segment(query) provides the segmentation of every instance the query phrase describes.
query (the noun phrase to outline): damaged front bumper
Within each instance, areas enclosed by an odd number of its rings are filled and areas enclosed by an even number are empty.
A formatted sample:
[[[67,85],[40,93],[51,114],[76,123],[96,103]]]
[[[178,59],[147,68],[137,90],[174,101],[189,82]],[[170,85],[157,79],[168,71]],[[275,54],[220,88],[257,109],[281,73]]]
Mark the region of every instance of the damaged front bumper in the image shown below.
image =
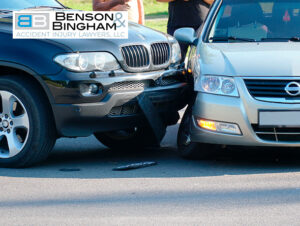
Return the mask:
[[[100,73],[94,73],[92,79],[90,74],[83,76],[79,76],[69,72],[63,75],[64,79],[60,76],[49,79],[47,84],[55,99],[55,103],[52,104],[58,135],[66,137],[88,136],[96,132],[105,132],[130,128],[138,126],[154,125],[153,130],[159,130],[159,127],[175,124],[179,120],[178,111],[186,105],[191,90],[187,81],[181,70],[170,69],[170,70],[133,74],[124,73],[122,74],[117,72],[113,75],[104,75]],[[88,98],[80,95],[80,91],[78,87],[82,83],[92,83],[99,84],[103,90],[101,96]],[[70,81],[65,85],[61,85],[62,81]],[[156,136],[161,136],[158,131]]]

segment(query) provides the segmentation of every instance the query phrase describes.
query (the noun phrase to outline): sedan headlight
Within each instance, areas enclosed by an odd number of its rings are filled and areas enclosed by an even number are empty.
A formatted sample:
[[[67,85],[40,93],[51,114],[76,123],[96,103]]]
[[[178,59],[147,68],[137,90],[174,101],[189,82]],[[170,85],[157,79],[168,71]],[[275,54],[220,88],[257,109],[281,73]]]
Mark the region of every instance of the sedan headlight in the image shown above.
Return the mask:
[[[234,78],[230,77],[222,76],[202,75],[204,76],[200,76],[200,82],[199,80],[195,87],[196,91],[199,91],[214,94],[232,96],[238,97],[239,96],[236,84],[235,83]]]
[[[120,65],[118,63],[116,59],[112,54],[105,52],[91,52],[87,53],[75,53],[65,54],[59,55],[54,58],[54,61],[69,70],[79,72],[100,71],[108,71],[120,69]]]

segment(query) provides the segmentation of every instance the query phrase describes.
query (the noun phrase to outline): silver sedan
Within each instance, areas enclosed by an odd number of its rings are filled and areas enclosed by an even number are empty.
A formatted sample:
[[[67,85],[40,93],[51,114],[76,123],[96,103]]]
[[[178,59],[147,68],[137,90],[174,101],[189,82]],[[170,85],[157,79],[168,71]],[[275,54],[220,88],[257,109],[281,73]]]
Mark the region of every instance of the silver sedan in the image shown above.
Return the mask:
[[[185,157],[204,156],[212,152],[216,145],[279,146],[287,146],[296,147],[300,146],[300,32],[300,2],[295,0],[217,0],[212,7],[205,23],[197,33],[191,28],[182,28],[175,31],[175,36],[179,42],[190,44],[191,50],[187,67],[192,71],[194,82],[195,98],[185,114],[178,135],[178,144],[181,155]]]

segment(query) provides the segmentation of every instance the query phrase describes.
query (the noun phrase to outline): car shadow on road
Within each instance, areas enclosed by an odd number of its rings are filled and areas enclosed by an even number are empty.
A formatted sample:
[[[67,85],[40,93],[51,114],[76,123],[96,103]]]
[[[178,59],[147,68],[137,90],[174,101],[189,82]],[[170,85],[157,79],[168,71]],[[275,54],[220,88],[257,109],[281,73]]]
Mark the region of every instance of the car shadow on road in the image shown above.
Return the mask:
[[[164,178],[168,177],[172,178],[181,177],[206,177],[211,176],[234,175],[259,174],[296,172],[300,171],[300,150],[283,148],[279,149],[267,149],[263,148],[251,149],[247,148],[221,149],[219,153],[206,160],[186,160],[179,157],[174,143],[169,143],[169,147],[147,149],[141,150],[136,153],[116,153],[106,148],[96,141],[94,137],[87,138],[65,139],[58,141],[53,151],[47,160],[39,165],[28,169],[0,169],[0,176],[17,177],[48,178],[87,178],[91,179],[104,178]],[[146,168],[127,171],[111,171],[115,167],[142,161],[156,161],[158,165]]]

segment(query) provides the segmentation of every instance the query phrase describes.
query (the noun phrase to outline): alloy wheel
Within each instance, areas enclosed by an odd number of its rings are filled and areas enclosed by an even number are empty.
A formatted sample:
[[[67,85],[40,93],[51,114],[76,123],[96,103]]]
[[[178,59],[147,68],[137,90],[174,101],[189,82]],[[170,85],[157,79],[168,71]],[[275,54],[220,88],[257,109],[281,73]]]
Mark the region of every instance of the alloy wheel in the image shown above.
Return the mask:
[[[28,138],[29,130],[29,119],[28,114],[24,105],[12,92],[0,90],[0,158],[10,158],[15,156],[21,152],[26,144]]]

